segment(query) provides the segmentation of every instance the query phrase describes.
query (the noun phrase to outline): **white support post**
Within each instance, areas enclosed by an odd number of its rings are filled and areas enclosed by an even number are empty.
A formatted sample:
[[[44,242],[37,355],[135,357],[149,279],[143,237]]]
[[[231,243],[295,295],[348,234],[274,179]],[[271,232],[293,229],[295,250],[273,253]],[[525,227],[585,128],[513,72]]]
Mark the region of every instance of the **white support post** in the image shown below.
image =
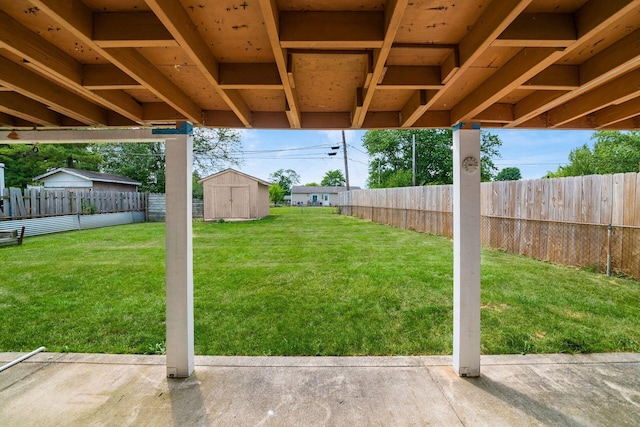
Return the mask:
[[[171,378],[188,377],[194,372],[194,330],[193,297],[192,238],[192,161],[193,149],[192,126],[186,122],[176,129],[154,129],[154,134],[166,135],[166,340],[166,354],[167,376]]]
[[[458,376],[475,377],[480,375],[480,250],[481,245],[480,228],[480,128],[475,126],[471,129],[462,129],[463,125],[456,125],[453,132],[454,229],[454,312],[453,367]]]

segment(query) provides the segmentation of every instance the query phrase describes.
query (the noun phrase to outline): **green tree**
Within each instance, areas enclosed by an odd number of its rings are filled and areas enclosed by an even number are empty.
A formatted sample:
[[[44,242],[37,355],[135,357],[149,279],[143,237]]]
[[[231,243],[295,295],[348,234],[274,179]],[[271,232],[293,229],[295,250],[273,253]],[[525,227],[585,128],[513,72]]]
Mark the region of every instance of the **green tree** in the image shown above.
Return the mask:
[[[319,184],[315,182],[310,182],[312,183],[306,183],[305,186],[319,186]]]
[[[640,132],[636,131],[627,132],[615,131],[596,131],[591,138],[594,142],[593,150],[586,144],[571,151],[569,155],[569,164],[561,166],[554,172],[549,172],[546,177],[560,177],[577,176],[593,174],[610,174],[628,172],[638,172],[640,159]]]
[[[284,196],[285,194],[284,190],[278,183],[271,185],[268,190],[269,190],[269,195],[270,201],[274,203],[275,204],[282,202],[284,200]]]
[[[495,176],[495,181],[505,181],[518,180],[522,179],[522,177],[520,169],[516,167],[508,167],[503,169]]]
[[[290,169],[280,169],[273,173],[269,177],[270,181],[274,182],[279,184],[286,194],[290,194],[292,186],[300,183],[300,177],[294,170]]]
[[[341,170],[329,170],[325,175],[321,182],[321,186],[343,186],[347,183]]]
[[[453,182],[453,171],[452,130],[448,129],[431,130],[427,129],[413,129],[409,130],[379,130],[367,131],[363,137],[363,145],[371,158],[369,168],[368,187],[373,188],[404,186],[412,185],[412,139],[415,134],[416,142],[416,181],[419,185],[434,184],[449,184]],[[497,135],[481,132],[481,180],[486,181],[491,180],[497,170],[492,158],[499,157],[498,149],[502,143]]]
[[[7,145],[0,145],[0,163],[5,163],[5,186],[10,187],[22,188],[34,183],[33,178],[54,169],[61,167],[95,171],[99,171],[102,158],[100,154],[93,150],[89,144],[41,144],[36,146],[20,144],[11,144]]]
[[[148,191],[154,193],[165,193],[165,148],[164,143],[115,143],[113,144],[99,144],[94,147],[103,157],[102,169],[106,172],[129,177],[142,183],[139,191]],[[197,184],[197,180],[225,167],[242,164],[240,133],[227,129],[215,129],[195,128],[193,139],[193,167],[194,171],[193,190],[193,198],[202,198],[201,184]]]

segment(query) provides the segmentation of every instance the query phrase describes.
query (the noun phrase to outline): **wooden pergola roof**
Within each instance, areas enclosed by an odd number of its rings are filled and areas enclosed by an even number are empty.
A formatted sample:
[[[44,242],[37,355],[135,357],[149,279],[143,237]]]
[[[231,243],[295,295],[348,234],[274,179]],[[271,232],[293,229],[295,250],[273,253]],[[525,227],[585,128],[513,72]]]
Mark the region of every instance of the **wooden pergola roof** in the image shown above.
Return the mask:
[[[461,122],[478,123],[485,127],[603,129],[640,129],[640,1],[614,0],[143,0],[0,0],[0,129],[80,127],[117,127],[170,125],[183,120],[200,126],[262,128],[375,128],[448,127]]]

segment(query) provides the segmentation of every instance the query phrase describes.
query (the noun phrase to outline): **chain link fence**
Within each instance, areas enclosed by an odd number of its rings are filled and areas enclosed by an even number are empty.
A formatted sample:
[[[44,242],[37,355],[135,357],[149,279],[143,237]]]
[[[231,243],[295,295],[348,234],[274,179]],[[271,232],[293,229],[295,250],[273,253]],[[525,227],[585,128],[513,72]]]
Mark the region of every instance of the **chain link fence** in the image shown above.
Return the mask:
[[[574,267],[585,268],[601,273],[621,274],[640,280],[640,227],[582,223],[487,216],[481,216],[481,241],[483,246],[529,257],[540,260]],[[453,237],[453,212],[441,211],[353,206],[342,206],[342,214],[356,216],[374,222],[451,238]]]

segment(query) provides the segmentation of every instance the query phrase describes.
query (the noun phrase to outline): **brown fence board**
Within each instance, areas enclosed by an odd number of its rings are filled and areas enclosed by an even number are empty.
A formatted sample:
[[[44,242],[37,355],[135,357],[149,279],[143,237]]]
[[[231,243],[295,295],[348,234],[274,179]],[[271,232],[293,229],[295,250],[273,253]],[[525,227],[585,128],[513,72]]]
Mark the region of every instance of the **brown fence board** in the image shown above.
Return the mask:
[[[613,224],[611,243],[612,270],[640,278],[640,175],[635,173],[505,182],[481,183],[482,245],[548,261],[575,266],[592,266],[601,271],[605,271],[608,250],[607,225]],[[449,237],[453,235],[453,186],[424,186],[418,187],[350,191],[341,194],[343,212],[381,223]]]

